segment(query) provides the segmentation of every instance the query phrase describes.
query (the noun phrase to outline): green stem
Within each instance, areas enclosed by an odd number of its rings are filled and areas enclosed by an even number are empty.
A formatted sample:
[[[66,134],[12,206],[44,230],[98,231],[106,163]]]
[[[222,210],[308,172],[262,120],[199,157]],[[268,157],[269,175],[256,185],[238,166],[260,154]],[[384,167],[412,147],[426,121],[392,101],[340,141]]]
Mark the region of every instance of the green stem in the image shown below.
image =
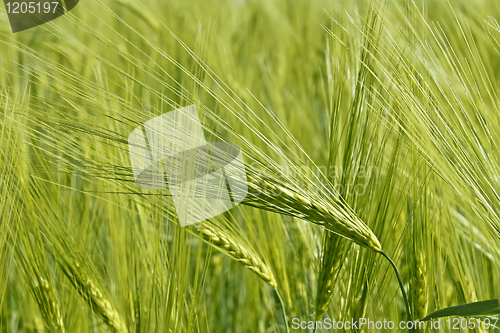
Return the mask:
[[[280,302],[282,310],[283,315],[283,319],[285,323],[286,328],[286,332],[289,333],[290,333],[289,329],[288,322],[287,318],[285,305],[279,292],[277,288],[275,288],[275,291],[278,298]]]
[[[407,311],[408,315],[410,321],[413,322],[413,319],[410,306],[406,292],[404,288],[403,282],[396,265],[393,261],[384,251],[380,251],[381,254],[389,261],[393,268],[396,274],[403,296]],[[414,329],[410,329],[410,332],[414,332]]]

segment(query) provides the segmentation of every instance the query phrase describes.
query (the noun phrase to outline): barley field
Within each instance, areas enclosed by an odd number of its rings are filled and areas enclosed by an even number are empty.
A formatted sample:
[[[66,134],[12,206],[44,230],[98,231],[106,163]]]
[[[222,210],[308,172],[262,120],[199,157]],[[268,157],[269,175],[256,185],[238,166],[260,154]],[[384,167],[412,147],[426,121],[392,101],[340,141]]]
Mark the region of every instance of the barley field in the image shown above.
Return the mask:
[[[69,13],[42,25],[13,34],[5,6],[0,5],[0,333],[15,332],[219,332],[226,333],[285,332],[500,332],[500,229],[500,1],[491,0],[82,0]],[[145,189],[136,184],[129,154],[129,134],[147,121],[173,110],[194,104],[207,142],[231,142],[241,147],[248,193],[243,201],[226,212],[198,223],[181,226],[170,189]]]

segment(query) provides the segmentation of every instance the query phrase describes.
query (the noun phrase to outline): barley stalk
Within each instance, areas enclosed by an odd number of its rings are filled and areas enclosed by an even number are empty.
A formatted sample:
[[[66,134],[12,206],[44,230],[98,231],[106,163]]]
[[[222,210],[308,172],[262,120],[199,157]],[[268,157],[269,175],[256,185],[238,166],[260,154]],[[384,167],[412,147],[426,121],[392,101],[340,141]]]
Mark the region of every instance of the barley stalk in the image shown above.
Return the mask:
[[[353,307],[352,319],[353,318],[364,318],[366,311],[368,295],[368,287],[367,283],[365,283],[362,288],[361,292],[360,292],[358,297],[355,298],[355,303]]]
[[[277,287],[277,283],[269,267],[252,251],[239,244],[227,233],[220,231],[206,223],[191,227],[201,233],[204,240],[230,256],[230,257],[239,262],[255,273],[266,282],[275,288]]]
[[[380,243],[377,238],[373,233],[355,214],[345,203],[340,200],[336,200],[333,202],[322,200],[311,193],[307,193],[301,194],[286,187],[278,184],[270,180],[265,180],[261,177],[248,175],[249,194],[244,202],[245,204],[298,217],[323,227],[328,230],[351,240],[361,246],[366,247],[377,252],[381,252],[382,248]]]
[[[339,273],[343,265],[345,259],[345,255],[348,244],[347,240],[342,237],[332,233],[327,232],[324,236],[323,247],[324,249],[321,262],[321,266],[319,274],[316,298],[315,314],[316,320],[320,320],[322,316],[326,311],[333,295],[334,287],[337,281]]]
[[[83,271],[80,264],[76,262],[73,263],[65,261],[64,263],[61,262],[63,270],[66,275],[83,298],[92,305],[94,312],[101,317],[106,324],[115,332],[120,333],[124,333],[128,332],[126,325],[117,311],[101,290],[99,286],[86,274]]]
[[[43,298],[43,303],[47,305],[48,309],[44,307],[41,308],[45,315],[51,319],[51,322],[57,332],[64,333],[65,331],[64,323],[62,317],[59,304],[56,297],[54,295],[53,289],[51,285],[47,280],[40,276],[37,281],[34,282],[34,286],[39,289],[40,293]]]
[[[346,306],[348,297],[348,293],[350,286],[351,282],[350,277],[350,264],[349,257],[346,256],[346,258],[338,278],[339,292],[340,303],[336,307],[336,311],[334,312],[341,321],[345,318],[349,318],[346,310]]]
[[[415,277],[414,284],[415,282],[414,295],[414,310],[416,314],[417,318],[424,318],[427,313],[428,299],[427,288],[428,290],[427,281],[427,270],[424,253],[423,252],[419,252],[416,257]]]
[[[216,229],[215,227],[209,225],[209,223],[204,223],[200,225],[192,226],[192,230],[196,230],[201,233],[204,240],[210,244],[228,255],[235,260],[239,262],[252,271],[257,274],[260,278],[273,287],[279,300],[283,313],[283,319],[286,327],[286,331],[289,332],[288,322],[287,318],[285,305],[277,287],[277,283],[271,270],[264,261],[259,258],[252,250],[248,249],[241,245],[231,237],[229,233],[225,233]]]

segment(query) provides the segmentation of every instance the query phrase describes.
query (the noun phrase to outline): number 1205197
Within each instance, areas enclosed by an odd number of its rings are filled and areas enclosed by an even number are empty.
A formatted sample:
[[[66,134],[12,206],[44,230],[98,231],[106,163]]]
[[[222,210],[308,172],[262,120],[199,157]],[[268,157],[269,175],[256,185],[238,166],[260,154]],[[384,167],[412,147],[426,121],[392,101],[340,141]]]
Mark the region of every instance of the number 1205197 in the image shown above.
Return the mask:
[[[7,2],[6,5],[7,13],[17,14],[20,13],[24,14],[25,13],[55,13],[59,2],[43,2],[45,3],[39,2]]]
[[[446,324],[447,328],[452,330],[459,329],[476,329],[474,328],[480,329],[482,328],[485,329],[495,328],[499,318],[487,317],[482,319],[474,318],[450,318],[446,319]]]

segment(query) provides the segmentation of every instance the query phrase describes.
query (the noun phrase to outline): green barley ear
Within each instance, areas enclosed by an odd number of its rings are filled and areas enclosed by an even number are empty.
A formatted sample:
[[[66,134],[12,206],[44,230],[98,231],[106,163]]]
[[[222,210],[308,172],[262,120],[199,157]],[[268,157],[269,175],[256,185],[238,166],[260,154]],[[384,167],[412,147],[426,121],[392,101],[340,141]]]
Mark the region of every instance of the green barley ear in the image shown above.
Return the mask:
[[[368,303],[368,299],[369,287],[367,282],[365,282],[362,287],[358,297],[355,298],[355,301],[353,305],[352,318],[364,318],[365,316],[366,310]]]
[[[323,227],[327,230],[349,239],[362,246],[370,249],[376,252],[381,252],[382,248],[379,241],[373,232],[360,220],[349,206],[343,200],[328,201],[310,192],[293,188],[269,178],[265,179],[262,176],[247,174],[248,182],[249,194],[243,203],[247,205],[280,213],[297,217]]]
[[[411,196],[407,200],[407,223],[408,227],[407,242],[408,246],[407,250],[409,273],[410,291],[412,307],[416,318],[420,319],[426,315],[429,302],[428,270],[429,260],[427,253],[431,251],[431,242],[429,241],[432,227],[431,222],[436,213],[436,209],[435,204],[432,199],[432,188],[436,187],[438,183],[430,175],[428,168],[420,156],[416,155],[411,158],[413,167],[411,173],[411,181],[412,185]]]
[[[350,246],[349,242],[344,238],[338,235],[329,232],[325,232],[323,238],[323,249],[320,263],[321,265],[317,285],[315,308],[315,320],[321,320],[322,315],[325,313],[332,298],[337,280]]]
[[[44,267],[34,267],[29,264],[35,261],[28,258],[34,259],[30,253],[31,249],[26,246],[28,244],[23,244],[24,249],[20,250],[21,246],[18,246],[19,258],[23,258],[24,261],[21,262],[25,282],[41,313],[46,326],[53,332],[62,333],[66,332],[57,292],[51,277],[43,276]]]
[[[62,270],[68,279],[81,296],[90,304],[93,310],[108,326],[113,332],[120,333],[128,333],[127,325],[123,320],[121,316],[113,304],[109,299],[104,290],[97,281],[92,278],[92,275],[87,267],[82,261],[76,260],[64,255],[63,253],[59,253],[59,263]]]
[[[193,230],[193,233],[199,233],[207,243],[213,246],[255,273],[264,281],[276,289],[277,287],[277,283],[271,270],[265,262],[259,258],[257,254],[250,249],[245,247],[241,242],[235,239],[226,231],[221,230],[208,221],[197,225],[189,227]]]
[[[388,195],[387,184],[391,183],[392,173],[387,173],[388,183],[378,182],[377,175],[369,177],[364,183],[359,174],[359,169],[374,165],[381,169],[385,167],[384,161],[371,153],[373,146],[365,144],[366,138],[372,138],[389,136],[391,132],[382,127],[379,131],[367,125],[373,122],[370,118],[378,116],[365,113],[364,107],[373,103],[373,97],[376,93],[376,82],[373,72],[372,56],[378,53],[382,29],[381,13],[378,2],[374,1],[368,5],[368,19],[363,23],[361,48],[353,59],[360,65],[352,84],[352,99],[348,102],[348,117],[342,118],[342,85],[337,85],[329,95],[330,103],[329,158],[328,167],[338,164],[342,166],[342,175],[335,177],[328,174],[330,183],[340,184],[344,190],[340,197],[356,210],[363,210],[376,213],[369,219],[374,221],[372,227],[377,228],[379,233],[383,228],[384,222],[377,222],[386,219],[386,212],[379,208],[388,205],[380,198]],[[323,242],[323,247],[316,299],[316,319],[320,318],[325,311],[332,296],[332,289],[349,247],[344,247],[335,236],[326,235]],[[332,78],[347,77],[345,66],[350,60],[345,54],[344,48],[348,48],[350,36],[345,31],[336,18],[330,16],[334,23],[332,28],[327,30],[333,37],[333,46],[327,48],[327,60],[330,64],[329,71]],[[350,313],[354,316],[363,316],[366,310],[367,298],[369,285],[367,281],[354,284],[358,287],[348,292],[354,300],[354,308]],[[377,252],[381,253],[390,263],[395,270],[410,321],[412,317],[406,292],[396,265],[380,247]],[[356,195],[355,191],[347,186],[352,184],[370,188],[369,192],[380,186],[381,194],[366,194],[367,198]],[[398,148],[391,152],[393,158],[389,170],[397,167],[396,160]],[[370,276],[372,269],[356,271],[367,280]],[[378,149],[386,150],[383,138]],[[345,89],[350,89],[349,84],[345,83]],[[398,137],[396,148],[400,142]]]
[[[283,319],[287,332],[289,332],[287,313],[285,304],[280,293],[276,279],[271,268],[256,252],[246,239],[242,238],[238,231],[231,227],[224,216],[220,216],[215,219],[208,220],[201,223],[189,226],[189,231],[196,235],[200,235],[206,243],[227,255],[234,260],[240,263],[245,267],[257,274],[262,280],[272,286],[279,301],[282,311]]]
[[[424,252],[420,251],[417,255],[415,259],[416,264],[415,271],[415,275],[413,293],[412,297],[413,299],[414,309],[416,318],[423,318],[427,315],[428,299],[427,269]]]

